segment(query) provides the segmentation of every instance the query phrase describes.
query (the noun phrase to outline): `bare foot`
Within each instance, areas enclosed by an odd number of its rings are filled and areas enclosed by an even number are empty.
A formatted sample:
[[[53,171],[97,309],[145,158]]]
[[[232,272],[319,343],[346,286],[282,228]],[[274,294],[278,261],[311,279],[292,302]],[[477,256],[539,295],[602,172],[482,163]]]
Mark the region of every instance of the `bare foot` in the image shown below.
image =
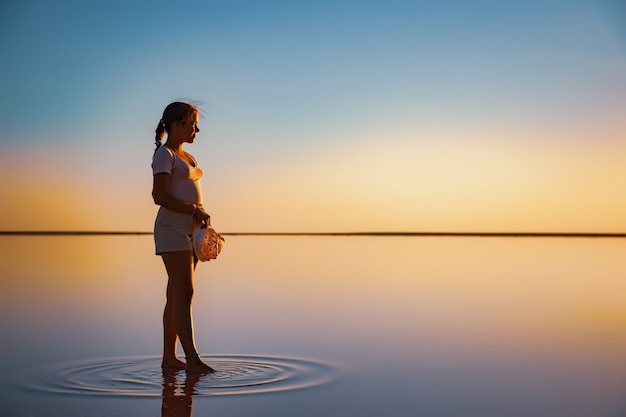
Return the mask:
[[[210,374],[216,372],[214,369],[204,363],[198,355],[194,355],[187,358],[187,362],[184,370],[188,373],[197,374]]]
[[[185,362],[183,362],[176,358],[171,358],[173,359],[163,359],[161,366],[163,370],[181,370],[186,368],[186,366]]]

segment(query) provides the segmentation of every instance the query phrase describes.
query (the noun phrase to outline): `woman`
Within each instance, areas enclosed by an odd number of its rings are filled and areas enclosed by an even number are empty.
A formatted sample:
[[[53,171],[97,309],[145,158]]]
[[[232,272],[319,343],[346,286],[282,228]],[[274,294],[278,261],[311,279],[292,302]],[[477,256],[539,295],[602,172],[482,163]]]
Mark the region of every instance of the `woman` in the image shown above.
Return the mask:
[[[161,256],[168,275],[167,296],[163,319],[164,337],[162,369],[184,369],[188,372],[202,374],[214,372],[212,368],[204,363],[199,356],[194,340],[191,310],[193,291],[193,276],[198,261],[194,255],[191,236],[195,225],[210,223],[210,216],[202,206],[202,194],[200,186],[200,180],[203,174],[194,157],[183,150],[184,143],[193,143],[198,132],[199,111],[195,106],[182,102],[173,102],[166,107],[156,129],[156,148],[152,162],[153,176],[153,189],[152,193],[155,203],[160,206],[155,222],[154,235],[157,255]],[[186,362],[181,362],[176,355],[177,338],[185,351]],[[160,142],[166,132],[168,137],[164,145]]]

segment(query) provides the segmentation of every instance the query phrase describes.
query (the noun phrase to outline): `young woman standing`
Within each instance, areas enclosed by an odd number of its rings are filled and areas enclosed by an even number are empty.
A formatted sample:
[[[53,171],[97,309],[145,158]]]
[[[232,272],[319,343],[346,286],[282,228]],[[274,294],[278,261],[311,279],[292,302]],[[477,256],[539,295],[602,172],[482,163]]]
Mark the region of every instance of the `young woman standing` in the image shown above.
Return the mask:
[[[198,261],[193,252],[192,237],[194,226],[201,223],[210,224],[210,215],[203,209],[200,183],[203,173],[194,157],[183,150],[184,143],[193,143],[198,132],[199,109],[189,103],[173,102],[166,107],[156,130],[156,150],[152,161],[153,179],[152,195],[155,203],[160,206],[155,222],[154,233],[156,253],[162,257],[168,276],[167,295],[163,318],[164,339],[162,369],[184,369],[188,372],[204,374],[214,372],[212,368],[204,363],[200,358],[194,342],[191,308],[193,293],[193,276]],[[177,339],[181,342],[187,362],[180,361],[176,355]],[[167,140],[163,145],[160,141],[167,132]]]

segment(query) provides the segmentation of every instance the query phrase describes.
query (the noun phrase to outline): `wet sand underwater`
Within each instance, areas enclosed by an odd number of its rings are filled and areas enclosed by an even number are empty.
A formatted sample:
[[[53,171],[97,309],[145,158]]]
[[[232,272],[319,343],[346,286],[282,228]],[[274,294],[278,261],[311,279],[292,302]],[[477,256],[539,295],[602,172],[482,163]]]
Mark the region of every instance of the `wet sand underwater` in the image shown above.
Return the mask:
[[[618,417],[626,415],[626,239],[513,237],[230,236],[220,259],[199,265],[194,300],[195,337],[201,353],[219,372],[199,379],[181,372],[163,374],[160,369],[161,321],[166,279],[161,260],[153,255],[152,236],[102,236],[0,236],[2,285],[0,296],[0,415],[5,416],[170,416],[239,415],[480,416]]]

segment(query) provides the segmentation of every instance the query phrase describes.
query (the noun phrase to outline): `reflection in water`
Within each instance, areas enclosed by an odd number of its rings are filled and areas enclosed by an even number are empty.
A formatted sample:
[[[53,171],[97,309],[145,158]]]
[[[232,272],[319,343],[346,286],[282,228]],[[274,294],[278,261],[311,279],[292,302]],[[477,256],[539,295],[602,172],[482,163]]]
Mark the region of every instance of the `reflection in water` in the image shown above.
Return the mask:
[[[77,417],[86,415],[153,416],[164,399],[167,412],[193,410],[194,414],[251,415],[273,395],[272,412],[277,415],[320,416],[340,410],[342,415],[444,416],[479,415],[484,417],[517,416],[625,416],[626,347],[625,262],[626,239],[406,238],[232,237],[228,254],[197,274],[195,297],[200,298],[193,316],[208,360],[219,372],[194,382],[179,373],[167,388],[153,348],[161,338],[161,323],[153,319],[160,313],[165,282],[161,264],[152,251],[152,237],[0,237],[0,333],[11,337],[0,337],[0,401],[3,417],[34,415]],[[221,396],[205,402],[201,397]],[[42,248],[33,259],[33,248]]]
[[[198,382],[204,375],[192,373],[176,372],[163,371],[163,381],[162,402],[161,413],[162,417],[188,417],[192,416],[193,398],[195,392],[195,388]]]

